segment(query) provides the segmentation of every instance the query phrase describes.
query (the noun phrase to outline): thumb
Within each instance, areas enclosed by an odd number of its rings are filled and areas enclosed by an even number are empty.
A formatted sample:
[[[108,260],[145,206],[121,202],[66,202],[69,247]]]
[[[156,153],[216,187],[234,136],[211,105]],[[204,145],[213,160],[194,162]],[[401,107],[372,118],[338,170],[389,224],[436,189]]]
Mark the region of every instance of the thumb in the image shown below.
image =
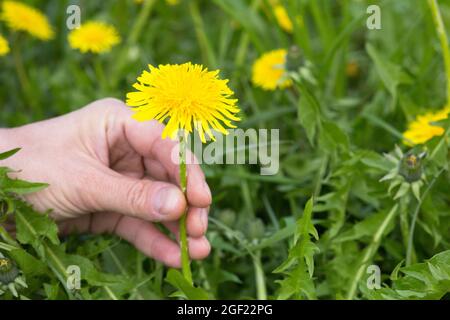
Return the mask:
[[[109,172],[101,174],[89,179],[87,190],[86,187],[84,189],[92,200],[87,202],[92,204],[92,209],[96,211],[112,211],[125,215],[149,221],[171,221],[179,219],[186,209],[186,200],[184,195],[178,187],[169,183],[156,181],[136,179],[121,175],[111,170]]]

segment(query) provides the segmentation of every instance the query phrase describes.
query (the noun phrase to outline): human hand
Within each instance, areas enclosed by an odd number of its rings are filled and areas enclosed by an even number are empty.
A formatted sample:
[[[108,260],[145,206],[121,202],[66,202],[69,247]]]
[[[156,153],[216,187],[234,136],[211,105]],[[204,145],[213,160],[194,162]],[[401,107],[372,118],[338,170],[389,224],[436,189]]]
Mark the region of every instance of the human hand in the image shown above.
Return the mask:
[[[189,238],[189,252],[192,259],[203,259],[209,254],[210,246],[205,236],[208,222],[208,208],[211,203],[211,193],[200,166],[196,164],[188,165],[187,201],[179,187],[179,167],[171,158],[173,148],[178,148],[177,142],[168,139],[162,140],[161,135],[164,126],[156,121],[140,123],[131,118],[132,111],[121,101],[110,98],[96,101],[79,110],[60,117],[12,129],[0,130],[0,148],[4,150],[20,147],[22,151],[0,164],[20,171],[13,175],[24,180],[49,183],[49,187],[25,198],[40,211],[52,209],[51,217],[57,221],[61,233],[66,234],[71,232],[114,233],[128,241],[145,254],[173,267],[181,267],[179,245],[155,227],[154,222],[161,222],[174,234],[178,234],[178,221],[188,206],[187,227]]]

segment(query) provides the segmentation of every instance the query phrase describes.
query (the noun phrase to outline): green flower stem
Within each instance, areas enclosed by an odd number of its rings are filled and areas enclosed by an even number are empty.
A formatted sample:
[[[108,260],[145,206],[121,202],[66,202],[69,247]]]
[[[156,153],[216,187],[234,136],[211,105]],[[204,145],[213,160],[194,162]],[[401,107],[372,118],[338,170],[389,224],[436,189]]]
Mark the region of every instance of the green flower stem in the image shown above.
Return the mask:
[[[440,42],[444,61],[446,74],[447,86],[447,103],[450,102],[450,54],[448,40],[441,14],[438,5],[437,0],[428,0],[428,2],[436,29]]]
[[[202,17],[201,16],[197,1],[191,1],[189,4],[189,9],[194,23],[194,27],[197,37],[198,42],[202,53],[203,59],[209,67],[213,68],[217,67],[217,60],[214,51],[206,33]]]
[[[264,269],[263,271],[261,260],[261,251],[257,251],[255,255],[252,257],[254,266],[255,274],[255,278],[257,295],[257,299],[260,300],[267,300],[267,291],[266,287]]]
[[[244,66],[248,51],[250,40],[249,34],[246,32],[242,32],[240,36],[239,43],[237,47],[236,55],[234,60],[234,64],[235,68],[231,80],[232,83],[236,83],[239,79]],[[257,10],[261,3],[261,0],[253,0],[250,6],[252,10],[257,11]]]
[[[61,282],[65,289],[65,285],[66,277],[65,279],[66,271],[66,267],[62,261],[58,257],[55,253],[50,246],[43,242],[42,245],[44,252],[36,250],[41,259],[45,261],[49,267],[54,273],[55,275]],[[37,237],[37,233],[35,229],[31,223],[24,217],[20,211],[16,211],[15,216],[16,220],[20,220],[23,224],[34,237]],[[69,290],[66,291],[71,299],[73,296]]]
[[[44,251],[44,256],[37,250],[36,250],[41,259],[46,262],[49,267],[54,273],[56,277],[60,280],[64,288],[66,288],[66,267],[64,263],[60,259],[50,246],[45,241],[42,244]],[[32,235],[36,237],[37,233],[32,224],[27,221],[20,211],[16,211],[15,215],[16,219],[20,219],[24,225]],[[118,300],[118,299],[108,286],[103,286],[103,287],[112,300]],[[75,296],[68,290],[66,291],[69,296],[72,300]],[[82,299],[82,295],[76,294],[77,299]]]
[[[111,299],[112,300],[116,301],[119,300],[118,298],[111,289],[107,286],[103,286],[103,287],[105,291]]]
[[[211,292],[211,285],[209,281],[204,267],[202,262],[200,261],[197,263],[199,271],[199,276],[201,277],[203,285],[203,287],[206,291]]]
[[[438,178],[445,170],[445,168],[442,168],[429,184],[424,192],[421,197],[414,211],[410,226],[409,238],[408,241],[406,255],[406,266],[408,266],[412,263],[412,259],[414,246],[414,235],[415,227],[419,212],[423,202],[426,197],[433,186],[436,182]]]
[[[14,62],[18,78],[23,90],[27,94],[29,90],[30,84],[30,82],[27,75],[25,71],[25,68],[23,64],[23,60],[21,55],[20,50],[18,43],[18,39],[15,44],[12,48]]]
[[[111,80],[111,87],[115,88],[120,78],[121,73],[124,67],[126,67],[128,61],[127,56],[130,49],[136,45],[142,33],[145,30],[146,22],[147,24],[153,8],[156,3],[156,0],[148,0],[143,2],[144,3],[137,18],[132,26],[126,40],[126,44],[121,47],[123,48],[118,54],[117,63],[113,65]]]
[[[378,228],[374,234],[370,243],[364,251],[364,255],[360,261],[360,265],[350,282],[349,290],[348,291],[346,297],[347,300],[353,300],[357,293],[358,285],[365,272],[367,267],[377,252],[384,235],[386,234],[388,227],[395,217],[398,210],[398,204],[396,204],[391,210]]]
[[[112,247],[108,247],[106,250],[110,256],[113,262],[122,275],[126,277],[126,278],[130,278],[130,274],[128,273],[123,265],[120,260],[111,248]],[[133,293],[133,295],[137,297],[140,300],[144,300],[144,298],[140,292],[137,287],[136,287],[132,289]],[[110,294],[108,290],[108,289],[104,288],[108,294]]]
[[[262,267],[261,258],[261,251],[263,247],[258,248],[258,244],[252,248],[244,238],[241,233],[237,232],[214,218],[211,217],[208,219],[223,231],[230,235],[230,237],[236,240],[239,244],[251,257],[253,262],[255,279],[257,296],[258,299],[265,300],[267,299],[267,295],[266,282],[264,271]],[[292,230],[292,234],[287,235],[289,236],[294,233]]]
[[[144,29],[145,26],[149,19],[148,19],[155,4],[156,4],[156,0],[147,0],[143,5],[142,9],[140,12],[138,17],[135,21],[134,25],[132,27],[131,31],[127,40],[127,45],[135,45],[138,41],[141,34]]]
[[[12,45],[12,54],[15,68],[17,73],[18,79],[24,95],[26,103],[31,107],[37,110],[37,106],[35,101],[31,92],[32,86],[31,88],[31,83],[26,72],[22,57],[20,44],[21,40],[20,35],[16,35],[14,45]]]
[[[108,80],[105,74],[104,69],[99,57],[93,55],[92,59],[93,61],[93,65],[96,77],[97,83],[100,83],[100,87],[102,91],[106,94],[109,86]]]
[[[325,154],[322,158],[321,164],[317,177],[315,181],[314,193],[314,197],[315,199],[319,197],[322,189],[322,185],[326,174],[326,170],[328,166],[329,162],[329,156]]]
[[[181,251],[182,272],[186,280],[191,284],[193,284],[192,273],[190,268],[190,264],[188,248],[187,231],[186,224],[187,212],[185,212],[180,219],[179,224],[180,247]],[[180,140],[179,148],[180,170],[180,185],[183,193],[186,195],[187,182],[186,159],[186,148],[185,137],[181,135]]]
[[[410,236],[410,227],[408,219],[409,213],[408,215],[409,210],[408,209],[410,206],[411,200],[413,196],[412,194],[408,194],[404,197],[399,198],[399,207],[400,205],[399,212],[400,228],[403,244],[405,248],[407,247],[408,239]]]

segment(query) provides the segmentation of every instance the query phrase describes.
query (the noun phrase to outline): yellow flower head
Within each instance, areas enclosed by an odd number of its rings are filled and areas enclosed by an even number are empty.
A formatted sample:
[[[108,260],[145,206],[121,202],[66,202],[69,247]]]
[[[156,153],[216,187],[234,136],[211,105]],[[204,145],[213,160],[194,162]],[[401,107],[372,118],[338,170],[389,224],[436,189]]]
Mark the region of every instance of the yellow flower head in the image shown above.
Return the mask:
[[[275,17],[278,23],[283,30],[289,33],[293,33],[293,25],[287,12],[284,6],[278,4],[273,7]]]
[[[445,130],[441,127],[432,123],[442,120],[447,119],[450,112],[450,106],[448,106],[443,109],[436,112],[430,112],[419,116],[413,121],[408,125],[408,129],[402,134],[405,139],[407,144],[412,145],[422,144],[437,136],[441,136]]]
[[[7,41],[4,37],[0,35],[0,56],[3,56],[9,53],[10,49]]]
[[[112,47],[120,43],[121,39],[116,29],[112,26],[102,22],[90,21],[79,26],[81,27],[70,32],[68,38],[70,46],[74,49],[77,49],[84,53],[88,52],[99,53],[109,52]]]
[[[24,31],[41,40],[51,40],[54,36],[54,32],[45,15],[36,9],[25,4],[15,1],[3,1],[2,10],[0,17],[1,20],[5,21],[8,27],[16,31]]]
[[[285,79],[286,74],[286,70],[285,68],[287,52],[285,49],[279,49],[268,52],[264,54],[258,59],[257,59],[253,65],[252,72],[252,80],[255,85],[261,87],[266,90],[274,90],[277,88],[284,88],[289,87],[293,82],[289,79]]]
[[[127,104],[135,109],[133,118],[140,122],[155,119],[162,123],[165,119],[170,118],[162,134],[163,138],[169,137],[175,138],[180,128],[186,133],[192,132],[193,128],[197,130],[202,142],[206,142],[205,134],[214,141],[214,135],[210,129],[218,131],[226,135],[228,133],[225,127],[236,128],[231,122],[241,120],[235,115],[240,111],[236,104],[238,99],[232,99],[233,91],[227,86],[228,80],[222,80],[218,78],[219,70],[209,71],[201,65],[189,63],[169,65],[159,65],[157,68],[149,65],[150,72],[144,71],[133,86],[138,91],[127,93]]]

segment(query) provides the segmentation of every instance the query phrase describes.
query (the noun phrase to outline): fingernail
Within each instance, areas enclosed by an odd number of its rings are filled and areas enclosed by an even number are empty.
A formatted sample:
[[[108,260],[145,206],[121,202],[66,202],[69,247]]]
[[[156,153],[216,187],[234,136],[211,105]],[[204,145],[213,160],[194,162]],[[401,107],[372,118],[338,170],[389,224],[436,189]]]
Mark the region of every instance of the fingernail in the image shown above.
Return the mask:
[[[212,196],[211,191],[206,181],[204,181],[204,186],[203,184],[204,192],[208,194],[209,198],[212,199]]]
[[[207,209],[202,209],[200,215],[201,215],[200,218],[204,232],[206,232],[206,231],[208,227],[208,214]]]
[[[178,208],[178,204],[180,193],[176,188],[172,187],[167,187],[158,191],[155,197],[154,208],[159,214],[163,215],[167,215],[172,213]]]

